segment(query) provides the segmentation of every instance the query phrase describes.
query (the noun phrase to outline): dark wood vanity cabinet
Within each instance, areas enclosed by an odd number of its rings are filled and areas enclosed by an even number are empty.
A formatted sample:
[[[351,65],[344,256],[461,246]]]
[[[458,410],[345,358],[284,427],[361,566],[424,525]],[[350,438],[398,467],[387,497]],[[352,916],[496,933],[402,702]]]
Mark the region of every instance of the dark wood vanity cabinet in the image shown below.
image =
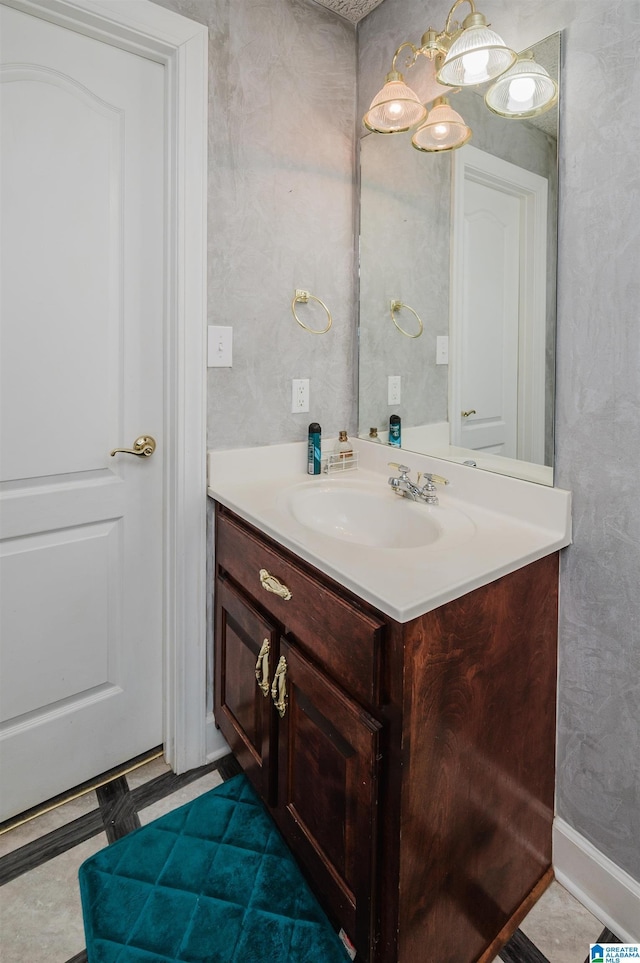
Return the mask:
[[[554,778],[555,688],[557,616],[557,554],[538,561],[408,623],[399,624],[372,608],[218,504],[216,510],[215,716],[229,745],[269,808],[330,918],[347,932],[366,963],[406,963],[434,958],[451,963],[491,960],[550,879]]]
[[[368,710],[377,703],[380,654],[386,626],[381,618],[337,594],[314,573],[219,506],[216,518],[216,584],[215,713],[217,722],[240,763],[264,799],[330,914],[371,959],[376,926],[373,916],[373,876],[378,845],[377,816],[382,722]],[[288,600],[263,587],[263,583],[292,593]],[[279,663],[286,667],[286,674],[276,675]],[[282,714],[275,708],[282,691]]]

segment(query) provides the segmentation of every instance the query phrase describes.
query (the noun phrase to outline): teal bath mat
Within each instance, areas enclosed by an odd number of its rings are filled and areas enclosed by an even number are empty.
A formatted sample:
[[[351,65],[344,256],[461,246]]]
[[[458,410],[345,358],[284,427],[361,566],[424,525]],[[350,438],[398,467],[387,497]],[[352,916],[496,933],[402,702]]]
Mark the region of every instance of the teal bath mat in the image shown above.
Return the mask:
[[[80,867],[79,878],[89,963],[348,963],[349,957],[303,878],[276,827],[244,775],[239,775],[182,807],[133,832],[91,857]]]

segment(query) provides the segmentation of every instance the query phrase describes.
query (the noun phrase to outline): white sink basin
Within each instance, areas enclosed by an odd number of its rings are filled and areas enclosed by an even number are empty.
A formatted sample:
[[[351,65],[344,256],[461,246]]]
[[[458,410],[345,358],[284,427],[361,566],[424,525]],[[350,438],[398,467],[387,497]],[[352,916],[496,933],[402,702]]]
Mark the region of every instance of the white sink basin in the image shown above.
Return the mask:
[[[380,548],[409,549],[429,546],[443,539],[448,543],[452,534],[465,539],[473,535],[475,527],[468,517],[456,509],[429,505],[398,496],[390,489],[385,489],[382,485],[342,480],[317,481],[303,483],[286,489],[280,500],[280,506],[302,525],[321,534],[358,545]]]
[[[451,484],[436,490],[441,503],[433,507],[396,496],[388,484],[389,447],[364,442],[360,445],[358,470],[339,475],[310,477],[304,473],[307,457],[306,441],[276,446],[209,453],[209,495],[301,559],[393,619],[405,623],[571,543],[570,493],[556,489],[432,459],[412,454],[410,462],[414,479],[418,472],[445,472]]]

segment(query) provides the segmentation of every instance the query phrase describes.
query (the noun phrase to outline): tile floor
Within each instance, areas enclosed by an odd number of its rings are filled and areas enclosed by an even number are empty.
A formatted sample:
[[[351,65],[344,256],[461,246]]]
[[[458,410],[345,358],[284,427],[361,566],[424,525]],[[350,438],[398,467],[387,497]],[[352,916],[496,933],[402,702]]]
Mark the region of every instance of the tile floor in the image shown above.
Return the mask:
[[[86,963],[83,928],[77,880],[78,866],[88,857],[125,834],[182,805],[240,771],[231,756],[177,777],[161,759],[150,754],[132,761],[126,775],[105,774],[105,784],[17,826],[16,820],[0,825],[0,960],[4,963]],[[500,963],[584,963],[591,942],[617,942],[616,937],[555,881],[534,907],[499,957]]]

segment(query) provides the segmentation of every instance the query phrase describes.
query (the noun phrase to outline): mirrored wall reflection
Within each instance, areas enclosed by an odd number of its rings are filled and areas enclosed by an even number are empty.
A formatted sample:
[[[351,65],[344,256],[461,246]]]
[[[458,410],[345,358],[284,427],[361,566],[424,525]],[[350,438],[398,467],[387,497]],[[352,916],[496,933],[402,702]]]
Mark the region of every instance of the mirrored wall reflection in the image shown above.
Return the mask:
[[[478,467],[553,485],[553,447],[557,229],[557,161],[558,107],[530,119],[504,119],[486,109],[482,89],[452,94],[451,103],[474,131],[469,145],[454,151],[426,154],[411,148],[411,134],[367,135],[361,139],[361,173],[359,435],[365,439],[374,426],[384,442],[392,413],[402,418],[402,447],[461,462],[474,460]],[[536,59],[558,80],[560,36],[555,35],[533,47]],[[399,404],[389,393],[389,377],[401,376]]]

